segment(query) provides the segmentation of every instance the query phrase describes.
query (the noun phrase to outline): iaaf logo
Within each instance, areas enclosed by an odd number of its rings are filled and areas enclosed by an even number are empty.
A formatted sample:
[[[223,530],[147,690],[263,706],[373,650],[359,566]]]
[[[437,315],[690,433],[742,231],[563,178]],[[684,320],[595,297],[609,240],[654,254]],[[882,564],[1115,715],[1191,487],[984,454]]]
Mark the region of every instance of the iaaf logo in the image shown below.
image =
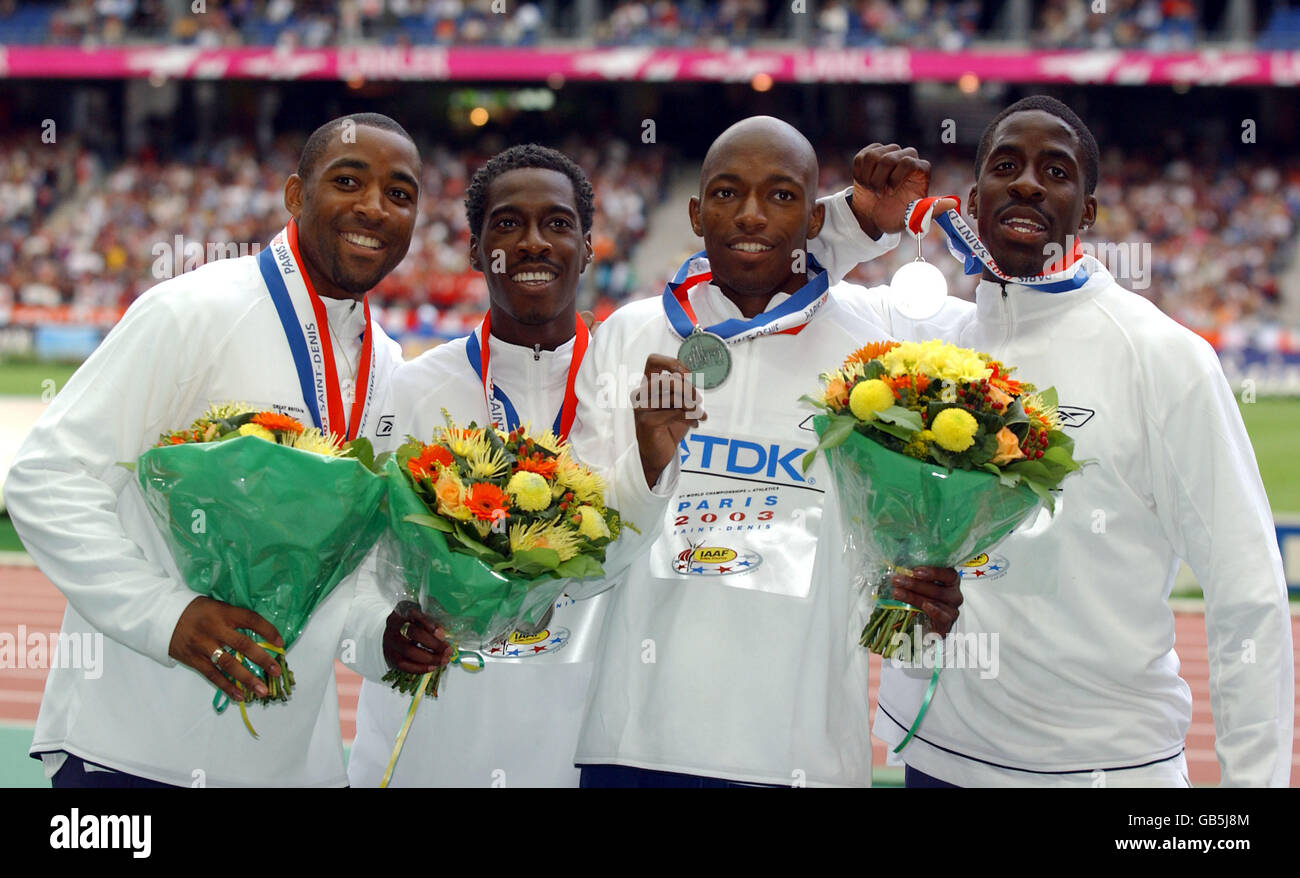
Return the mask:
[[[692,432],[680,442],[681,456],[679,460],[684,470],[690,462],[690,471],[738,477],[751,477],[758,481],[772,481],[802,485],[810,484],[799,471],[799,460],[809,449],[802,447],[783,447],[778,443],[760,443],[732,437],[724,437]]]

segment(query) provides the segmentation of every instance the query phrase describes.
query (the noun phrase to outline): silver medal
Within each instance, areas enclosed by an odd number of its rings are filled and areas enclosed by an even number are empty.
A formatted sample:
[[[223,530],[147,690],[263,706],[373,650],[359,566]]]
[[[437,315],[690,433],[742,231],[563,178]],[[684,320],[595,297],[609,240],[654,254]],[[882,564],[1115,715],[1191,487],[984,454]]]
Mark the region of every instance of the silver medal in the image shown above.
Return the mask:
[[[946,280],[941,270],[923,259],[921,238],[915,235],[918,252],[916,260],[903,265],[893,276],[889,285],[898,298],[897,309],[904,316],[913,320],[924,320],[935,316],[942,310],[947,294]]]
[[[713,389],[722,384],[729,375],[731,368],[731,357],[725,341],[721,337],[698,328],[684,339],[679,349],[677,357],[691,372],[693,383],[700,389]]]

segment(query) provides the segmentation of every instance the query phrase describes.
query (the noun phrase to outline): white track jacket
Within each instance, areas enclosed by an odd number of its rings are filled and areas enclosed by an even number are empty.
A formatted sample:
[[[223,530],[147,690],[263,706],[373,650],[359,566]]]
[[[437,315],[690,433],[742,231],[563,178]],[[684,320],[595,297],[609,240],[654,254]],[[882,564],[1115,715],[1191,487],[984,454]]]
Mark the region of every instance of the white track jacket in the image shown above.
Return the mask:
[[[1179,671],[1169,597],[1180,557],[1188,562],[1205,591],[1212,706],[1223,785],[1285,786],[1289,783],[1294,707],[1292,642],[1284,578],[1269,505],[1235,400],[1212,347],[1141,297],[1121,288],[1099,263],[1090,259],[1091,279],[1078,291],[1049,294],[1012,284],[980,282],[974,311],[951,340],[1020,367],[1016,377],[1058,390],[1063,429],[1076,441],[1076,457],[1098,461],[1065,480],[1054,519],[1045,512],[966,570],[957,635],[998,638],[999,672],[989,680],[974,668],[945,670],[922,728],[901,755],[909,765],[957,785],[1179,784],[1178,765],[1191,717],[1191,694]],[[885,664],[874,731],[893,748],[914,719],[931,672]]]
[[[157,286],[138,299],[52,402],[18,452],[4,490],[12,521],[33,558],[68,600],[62,633],[103,635],[102,676],[91,680],[83,670],[56,668],[49,673],[31,749],[33,755],[66,751],[107,768],[181,786],[343,786],[347,781],[340,737],[333,662],[344,634],[355,641],[357,670],[382,669],[382,616],[349,617],[356,577],[348,577],[317,609],[288,656],[297,683],[288,703],[249,709],[260,740],[248,735],[235,704],[218,716],[211,705],[215,689],[203,676],[167,656],[170,640],[179,616],[196,595],[181,581],[163,537],[151,519],[135,476],[117,463],[136,460],[165,431],[185,427],[213,403],[244,402],[310,421],[285,335],[258,268],[256,256],[213,262]],[[361,304],[325,298],[330,324],[344,344],[335,346],[344,399],[351,401],[350,367],[356,367],[364,323]],[[396,344],[373,322],[376,382],[369,429],[378,421],[388,380],[401,355]],[[48,756],[47,771],[56,768],[60,758]]]

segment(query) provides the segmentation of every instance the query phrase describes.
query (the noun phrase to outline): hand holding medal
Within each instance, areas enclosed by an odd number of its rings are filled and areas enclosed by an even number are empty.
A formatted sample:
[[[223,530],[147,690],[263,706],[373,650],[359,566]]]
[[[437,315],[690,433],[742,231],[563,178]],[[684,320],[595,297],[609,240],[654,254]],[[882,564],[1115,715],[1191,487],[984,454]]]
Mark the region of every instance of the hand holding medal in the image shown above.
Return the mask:
[[[690,380],[692,372],[682,361],[653,353],[646,360],[643,379],[631,398],[638,444],[643,470],[648,486],[653,487],[664,469],[678,453],[679,444],[688,432],[707,418],[702,408],[702,396]]]

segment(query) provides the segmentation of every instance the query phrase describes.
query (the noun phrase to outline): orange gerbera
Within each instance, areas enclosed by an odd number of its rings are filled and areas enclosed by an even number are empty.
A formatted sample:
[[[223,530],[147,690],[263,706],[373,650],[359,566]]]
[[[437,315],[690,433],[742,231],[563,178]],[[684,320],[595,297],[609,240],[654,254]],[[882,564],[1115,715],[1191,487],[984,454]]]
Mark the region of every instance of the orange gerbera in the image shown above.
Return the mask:
[[[465,505],[476,518],[482,521],[491,521],[504,517],[508,514],[509,502],[509,497],[501,488],[489,483],[478,483],[470,486]]]
[[[1023,390],[1022,382],[1010,378],[1002,373],[1003,365],[997,361],[991,359],[988,364],[992,374],[988,380],[991,385],[1000,389],[1011,396],[1018,396],[1022,394]]]
[[[440,445],[424,445],[419,456],[412,458],[408,461],[408,469],[414,478],[432,478],[438,465],[449,466],[453,465],[453,458],[450,452]]]
[[[530,472],[538,474],[548,480],[554,479],[558,466],[557,458],[547,458],[537,452],[528,457],[521,457],[517,460],[514,468],[514,472]]]
[[[270,431],[298,434],[303,433],[304,425],[292,417],[269,411],[264,411],[257,414],[250,421]]]
[[[876,342],[870,343],[849,355],[843,365],[847,367],[855,363],[866,363],[883,355],[893,348],[898,346],[898,342],[891,341],[887,342]]]

